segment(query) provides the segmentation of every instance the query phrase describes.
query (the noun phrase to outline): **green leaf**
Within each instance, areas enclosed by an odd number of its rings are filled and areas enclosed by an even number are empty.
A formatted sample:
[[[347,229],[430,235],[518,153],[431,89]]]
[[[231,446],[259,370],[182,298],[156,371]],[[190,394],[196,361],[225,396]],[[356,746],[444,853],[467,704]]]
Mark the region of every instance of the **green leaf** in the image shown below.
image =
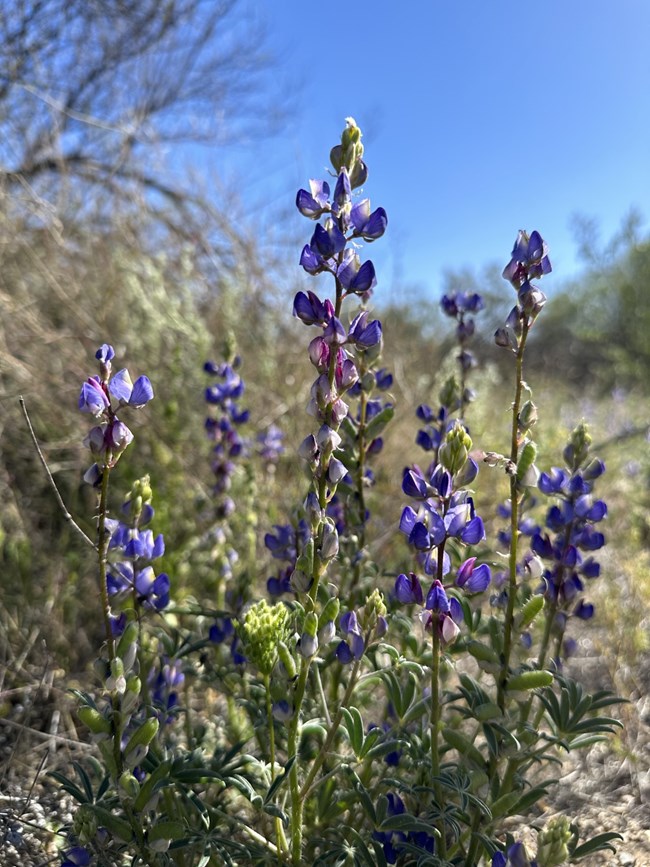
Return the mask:
[[[367,441],[375,439],[392,419],[395,411],[393,406],[386,406],[376,415],[370,420],[365,429],[365,434]]]
[[[379,827],[379,831],[416,832],[421,832],[438,837],[440,833],[437,828],[421,819],[406,813],[394,815],[386,818]]]
[[[279,788],[285,783],[289,776],[290,771],[297,757],[294,754],[287,762],[282,772],[273,782],[269,788],[264,800],[266,805],[267,804],[272,801]]]
[[[89,803],[84,793],[75,783],[59,772],[49,772],[48,775],[57,781],[65,791],[81,804]]]
[[[371,729],[365,737],[360,751],[357,756],[361,759],[366,757],[382,734],[382,730],[377,727],[372,729]]]
[[[94,802],[94,794],[92,785],[89,777],[86,771],[77,761],[73,761],[72,763],[80,779],[87,797],[88,802]]]
[[[176,841],[182,839],[184,832],[184,828],[181,822],[173,820],[162,820],[155,823],[149,830],[147,836],[148,841],[151,842],[158,840],[165,840]]]
[[[360,712],[354,707],[348,708],[342,708],[343,714],[345,719],[345,723],[351,746],[356,756],[359,756],[363,745],[363,721]]]
[[[579,846],[571,852],[570,861],[575,862],[586,856],[595,852],[607,850],[612,852],[616,852],[616,848],[610,844],[612,840],[624,841],[623,835],[613,832],[608,832],[597,835]]]
[[[352,780],[354,790],[358,796],[361,804],[367,814],[370,818],[373,824],[377,824],[377,819],[373,802],[367,790],[356,772],[352,768],[347,768],[347,771]]]
[[[289,826],[289,819],[287,815],[278,805],[271,803],[265,803],[263,809],[265,813],[272,816],[280,819],[285,827],[285,828]]]

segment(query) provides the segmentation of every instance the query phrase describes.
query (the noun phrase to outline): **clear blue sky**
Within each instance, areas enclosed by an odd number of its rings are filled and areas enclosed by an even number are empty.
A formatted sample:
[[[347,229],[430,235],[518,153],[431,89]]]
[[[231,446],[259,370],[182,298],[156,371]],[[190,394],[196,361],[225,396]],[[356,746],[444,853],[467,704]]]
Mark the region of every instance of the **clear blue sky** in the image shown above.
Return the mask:
[[[294,102],[291,120],[280,139],[271,145],[274,170],[269,178],[269,145],[252,145],[251,196],[268,189],[267,209],[280,215],[309,177],[323,177],[330,145],[337,142],[346,115],[353,115],[363,130],[370,176],[365,191],[374,206],[384,205],[389,215],[389,233],[368,250],[379,269],[378,298],[391,291],[392,282],[438,295],[444,270],[468,266],[479,272],[487,262],[505,263],[518,228],[539,229],[549,244],[557,281],[579,270],[570,217],[577,212],[597,219],[606,240],[632,205],[650,217],[650,0],[548,0],[528,3],[511,0],[386,0],[315,3],[304,0],[251,0],[251,7],[267,22],[270,48],[279,58],[278,74],[290,85]],[[303,219],[306,242],[310,226]]]

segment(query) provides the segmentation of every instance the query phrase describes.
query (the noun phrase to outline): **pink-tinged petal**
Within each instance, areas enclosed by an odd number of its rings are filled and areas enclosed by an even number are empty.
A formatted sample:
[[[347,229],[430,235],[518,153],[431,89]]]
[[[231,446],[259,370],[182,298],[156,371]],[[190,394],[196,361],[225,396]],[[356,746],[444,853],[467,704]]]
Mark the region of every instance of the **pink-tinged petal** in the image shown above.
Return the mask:
[[[109,405],[109,400],[102,386],[97,378],[91,376],[82,386],[78,402],[78,408],[83,412],[87,412],[99,417]]]
[[[443,642],[446,645],[453,643],[460,633],[460,629],[451,616],[444,616],[440,625],[440,634]]]
[[[462,587],[466,584],[473,572],[476,559],[476,557],[471,557],[462,563],[458,570],[456,581],[456,586]]]

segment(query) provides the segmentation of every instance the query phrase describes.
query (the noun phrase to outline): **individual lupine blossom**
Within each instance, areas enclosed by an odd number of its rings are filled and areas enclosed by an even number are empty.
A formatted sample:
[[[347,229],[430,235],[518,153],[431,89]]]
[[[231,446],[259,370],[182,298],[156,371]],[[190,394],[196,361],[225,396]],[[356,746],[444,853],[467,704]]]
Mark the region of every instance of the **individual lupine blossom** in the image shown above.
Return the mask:
[[[552,271],[548,253],[548,248],[538,231],[534,231],[529,235],[522,230],[518,234],[508,265],[504,268],[503,277],[511,283],[517,292],[517,304],[510,312],[503,327],[496,330],[495,339],[497,345],[508,348],[517,354],[524,328],[530,329],[546,301],[546,296],[531,281],[542,277]]]
[[[425,427],[420,429],[416,436],[416,444],[428,452],[432,452],[433,464],[437,463],[437,453],[445,435],[453,424],[451,420],[452,414],[460,408],[461,404],[458,384],[453,376],[447,379],[440,390],[439,395],[440,407],[435,411],[427,404],[420,404],[416,410],[416,417],[424,423]]]
[[[505,853],[501,852],[496,852],[492,857],[491,867],[537,867],[537,862],[530,859],[523,843],[518,842],[510,846]]]
[[[444,645],[456,640],[463,619],[462,608],[457,598],[447,591],[451,589],[472,594],[485,591],[491,582],[490,567],[485,563],[477,565],[477,557],[470,557],[463,560],[455,571],[454,580],[445,584],[441,580],[452,572],[451,559],[446,548],[450,541],[458,551],[464,546],[475,546],[485,538],[484,522],[476,513],[470,492],[459,489],[474,479],[478,471],[477,463],[468,456],[472,442],[461,422],[457,422],[447,434],[438,451],[440,462],[431,466],[426,474],[417,467],[405,470],[402,487],[405,494],[419,502],[417,509],[410,506],[403,508],[399,529],[407,536],[410,545],[415,548],[419,561],[427,575],[435,577],[425,597],[419,577],[413,572],[400,574],[396,580],[394,595],[401,604],[425,606],[420,616],[425,629],[432,629],[435,622]]]
[[[249,420],[249,411],[240,409],[237,401],[244,394],[245,387],[244,382],[234,369],[239,366],[239,359],[235,358],[232,364],[226,362],[219,364],[209,361],[204,364],[204,372],[217,377],[222,381],[205,388],[205,399],[209,405],[217,408],[218,415],[206,417],[205,427],[208,438],[214,442],[211,467],[215,478],[214,487],[215,494],[222,495],[220,507],[223,517],[227,517],[234,511],[235,505],[231,498],[225,495],[230,488],[232,477],[236,467],[236,461],[247,453],[250,446],[249,441],[241,436],[239,428]]]
[[[388,864],[395,864],[401,853],[405,851],[408,843],[410,845],[408,851],[414,846],[423,851],[433,854],[435,847],[435,842],[433,836],[421,831],[405,833],[398,831],[374,831],[373,838],[382,844],[385,859]],[[406,807],[402,799],[399,795],[390,792],[386,795],[387,803],[386,816],[391,817],[406,814]]]
[[[441,304],[444,313],[456,321],[456,336],[459,347],[459,351],[456,357],[459,367],[463,385],[461,389],[461,401],[463,406],[471,402],[475,396],[474,392],[464,385],[466,376],[477,364],[474,354],[469,350],[467,345],[475,333],[475,322],[472,317],[484,308],[484,301],[480,293],[455,292],[448,295],[442,295]]]
[[[60,867],[86,867],[90,864],[91,858],[91,854],[89,850],[82,846],[75,846],[62,853],[62,861]]]
[[[160,654],[156,666],[152,667],[148,679],[152,703],[157,710],[160,722],[168,724],[175,720],[175,709],[179,705],[177,689],[184,684],[185,679],[180,660],[173,660],[164,654]]]
[[[129,600],[146,609],[160,611],[168,606],[170,598],[170,578],[165,572],[156,574],[152,562],[164,555],[165,547],[163,534],[154,535],[151,529],[145,528],[155,515],[150,501],[152,494],[149,477],[145,476],[134,483],[131,491],[121,508],[124,520],[106,519],[106,529],[110,533],[109,552],[119,553],[121,560],[110,564],[107,574],[107,589],[113,603]],[[114,627],[119,630],[119,620]]]
[[[378,590],[374,590],[367,598],[364,606],[358,611],[350,610],[341,615],[339,621],[339,630],[344,637],[337,646],[336,655],[339,662],[343,664],[348,664],[361,658],[371,643],[382,638],[386,633],[388,626],[386,618],[387,609],[382,595]]]
[[[208,637],[211,642],[218,645],[227,644],[229,647],[231,659],[235,665],[244,665],[247,661],[246,657],[241,651],[241,642],[239,637],[235,630],[235,624],[232,617],[225,615],[216,619],[209,629]]]
[[[594,482],[606,471],[602,461],[589,455],[591,438],[583,422],[573,432],[564,453],[565,468],[553,467],[549,473],[540,473],[538,487],[542,493],[558,501],[546,511],[545,531],[533,534],[531,545],[533,552],[548,564],[543,574],[545,596],[557,609],[558,625],[563,633],[567,617],[572,616],[585,620],[593,617],[594,605],[582,599],[585,583],[600,576],[600,565],[593,555],[606,544],[605,535],[595,527],[607,516],[607,507],[604,501],[593,497]]]
[[[298,557],[310,539],[310,530],[305,520],[301,518],[296,524],[274,525],[274,532],[265,533],[264,543],[274,559],[287,562],[285,566],[275,575],[267,578],[267,590],[270,596],[276,598],[286,593],[295,592],[291,582],[291,577],[295,569]]]
[[[536,520],[525,513],[535,507],[537,503],[536,498],[530,495],[528,488],[520,503],[518,526],[520,537],[531,540],[541,529]],[[530,542],[528,548],[516,566],[516,572],[519,579],[527,579],[535,581],[541,578],[543,571],[543,565],[540,559],[530,548]],[[496,607],[505,607],[507,603],[507,592],[505,588],[509,580],[509,572],[504,569],[493,574],[492,584],[496,592],[490,599],[491,604]],[[509,550],[511,535],[510,524],[500,529],[497,534],[500,549],[504,552]],[[497,515],[504,519],[509,520],[511,515],[511,507],[510,500],[497,505]],[[530,633],[524,633],[522,637],[523,642],[528,645],[531,639]]]
[[[256,438],[257,451],[260,456],[267,466],[275,464],[279,459],[285,450],[283,443],[284,433],[276,425],[272,424],[264,431],[259,433]]]
[[[110,344],[103,344],[94,355],[99,363],[99,375],[90,377],[83,383],[78,402],[79,410],[92,415],[101,422],[91,429],[84,439],[84,445],[88,447],[96,461],[87,471],[83,477],[86,482],[96,487],[100,484],[105,469],[111,469],[133,439],[132,431],[117,417],[118,411],[143,408],[154,396],[151,383],[147,376],[141,376],[133,383],[127,369],[123,369],[111,377],[112,369],[112,360],[116,354]]]

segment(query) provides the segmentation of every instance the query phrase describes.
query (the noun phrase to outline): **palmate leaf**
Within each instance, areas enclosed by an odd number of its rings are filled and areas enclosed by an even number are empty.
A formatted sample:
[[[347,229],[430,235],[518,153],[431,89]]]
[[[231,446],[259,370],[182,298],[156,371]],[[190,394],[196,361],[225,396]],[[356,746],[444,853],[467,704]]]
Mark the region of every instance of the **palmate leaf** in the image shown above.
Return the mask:
[[[556,679],[561,687],[559,695],[550,688],[539,691],[538,695],[554,728],[558,744],[563,746],[568,751],[590,745],[597,742],[613,732],[615,728],[622,727],[622,723],[614,718],[605,716],[596,716],[596,711],[624,701],[608,691],[602,690],[593,695],[586,694],[580,684],[568,677],[558,675]]]

